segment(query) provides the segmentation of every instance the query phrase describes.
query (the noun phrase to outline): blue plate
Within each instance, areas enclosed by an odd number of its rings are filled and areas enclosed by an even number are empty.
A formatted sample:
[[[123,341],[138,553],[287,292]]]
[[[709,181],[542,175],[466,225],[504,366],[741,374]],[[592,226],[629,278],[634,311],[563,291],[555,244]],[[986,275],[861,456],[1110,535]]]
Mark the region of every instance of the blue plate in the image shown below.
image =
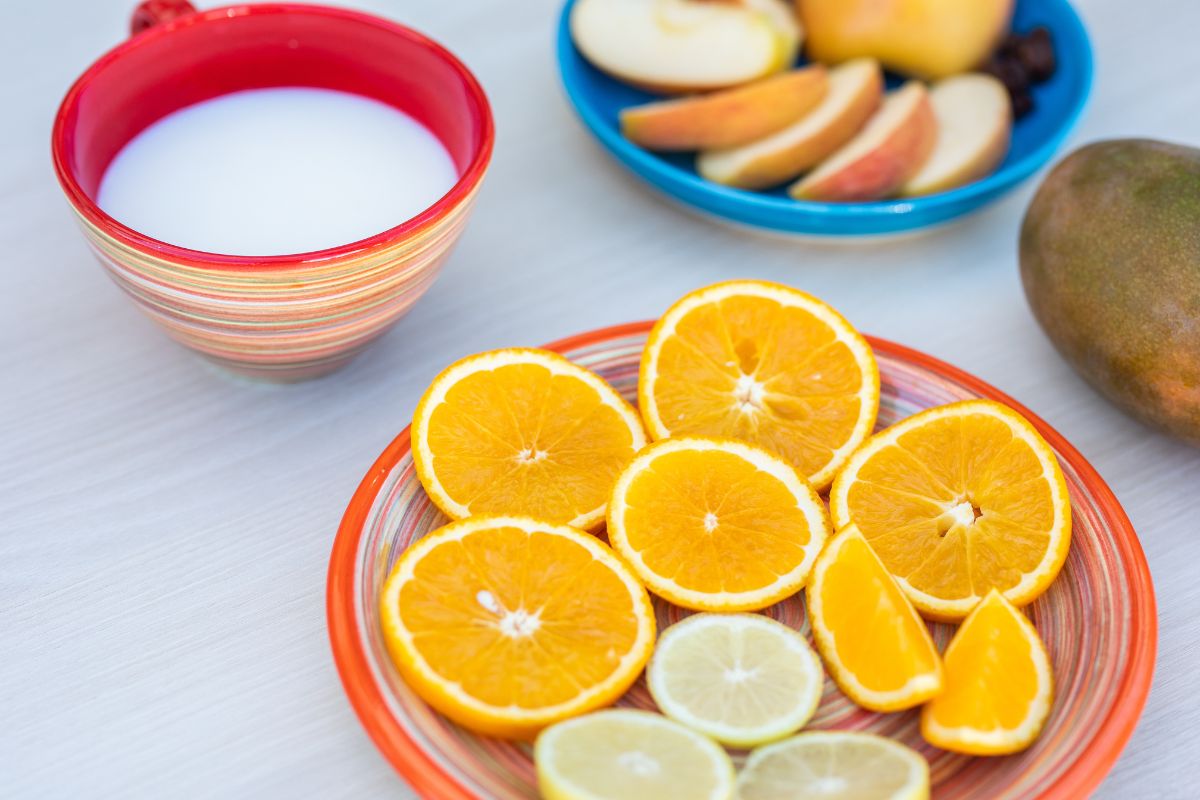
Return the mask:
[[[696,175],[693,154],[656,154],[633,145],[619,133],[618,112],[623,108],[657,99],[652,95],[619,82],[591,66],[576,49],[570,37],[568,18],[575,0],[567,0],[558,28],[557,55],[563,85],[580,118],[605,148],[634,173],[670,197],[693,208],[728,221],[785,233],[834,236],[892,234],[931,226],[967,214],[1000,197],[1047,163],[1071,130],[1086,104],[1093,77],[1093,58],[1089,39],[1080,19],[1066,0],[1016,0],[1013,28],[1021,32],[1043,25],[1052,33],[1058,65],[1053,78],[1033,88],[1034,110],[1016,123],[1009,152],[998,171],[974,183],[939,194],[901,200],[864,203],[819,203],[791,199],[782,187],[761,193],[720,186]],[[896,86],[900,79],[889,74],[889,86]]]

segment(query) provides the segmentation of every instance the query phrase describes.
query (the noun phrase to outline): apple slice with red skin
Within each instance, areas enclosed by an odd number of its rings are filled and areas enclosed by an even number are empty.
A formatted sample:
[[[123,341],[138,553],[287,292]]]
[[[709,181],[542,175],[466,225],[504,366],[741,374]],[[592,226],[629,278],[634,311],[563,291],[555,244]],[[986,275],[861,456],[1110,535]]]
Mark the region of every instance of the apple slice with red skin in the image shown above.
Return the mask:
[[[1009,96],[1003,84],[992,76],[979,73],[970,73],[941,80],[930,89],[930,100],[938,125],[938,136],[933,151],[923,166],[902,188],[901,193],[906,196],[924,195],[949,190],[976,180],[992,172],[1003,159],[1009,148],[1012,125],[1012,111]]]
[[[828,88],[821,102],[793,123],[777,132],[740,147],[705,150],[697,158],[697,170],[705,178],[724,185],[747,189],[769,188],[789,181],[816,165],[853,137],[877,108],[883,95],[883,75],[879,64],[871,59],[859,59],[828,70]]]
[[[788,190],[797,199],[833,202],[860,202],[876,200],[895,195],[922,167],[933,150],[937,136],[937,124],[925,85],[916,81],[911,81],[885,97],[883,104],[858,135],[823,162],[811,173]]]
[[[750,84],[705,95],[656,102],[624,109],[620,115],[622,133],[633,142],[648,149],[663,151],[684,151],[735,146],[761,138],[790,124],[814,107],[826,93],[828,82],[824,66],[816,65],[760,80]]]

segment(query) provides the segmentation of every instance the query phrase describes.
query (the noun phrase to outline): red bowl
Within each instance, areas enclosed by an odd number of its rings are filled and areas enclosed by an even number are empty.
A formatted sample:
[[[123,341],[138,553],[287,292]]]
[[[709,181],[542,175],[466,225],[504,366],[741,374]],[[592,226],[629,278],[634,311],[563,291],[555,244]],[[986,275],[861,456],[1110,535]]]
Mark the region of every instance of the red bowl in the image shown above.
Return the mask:
[[[927,407],[980,396],[1008,404],[1034,424],[1059,456],[1072,502],[1074,535],[1065,568],[1049,590],[1026,610],[1044,639],[1055,671],[1056,698],[1044,732],[1028,751],[1003,758],[972,758],[935,749],[921,741],[916,711],[885,715],[860,710],[827,681],[821,705],[809,727],[868,730],[892,737],[920,750],[930,763],[935,797],[945,800],[1068,800],[1087,796],[1108,773],[1134,729],[1149,690],[1155,659],[1157,628],[1153,584],[1135,532],[1113,494],[1086,460],[1051,427],[995,388],[943,362],[891,342],[869,337],[881,370],[881,428]],[[349,504],[333,545],[327,581],[327,617],[334,657],[351,704],[382,753],[424,798],[533,798],[537,796],[530,746],[478,736],[437,715],[408,688],[388,658],[379,623],[378,602],[383,582],[405,547],[447,521],[428,499],[415,476],[406,428],[370,468]],[[635,399],[638,364],[651,322],[606,328],[548,346],[602,375],[628,398]],[[766,609],[766,613],[808,634],[801,594]],[[641,681],[621,700],[619,705],[654,709],[652,700]],[[686,613],[656,598],[660,629]],[[935,640],[944,647],[953,631],[950,625],[932,625]]]
[[[66,93],[55,120],[51,145],[56,174],[93,250],[121,288],[175,339],[231,369],[258,377],[287,380],[319,375],[340,366],[390,326],[427,289],[462,230],[491,156],[495,133],[488,101],[476,78],[449,51],[423,35],[395,22],[344,9],[292,3],[237,5],[197,12],[176,0],[150,0],[134,14],[135,35],[94,62]],[[352,92],[392,105],[426,125],[445,145],[460,174],[456,185],[425,211],[377,235],[336,247],[299,254],[252,257],[202,252],[156,240],[122,224],[96,205],[95,196],[106,168],[123,146],[153,122],[184,107],[233,91],[280,86],[304,86]]]

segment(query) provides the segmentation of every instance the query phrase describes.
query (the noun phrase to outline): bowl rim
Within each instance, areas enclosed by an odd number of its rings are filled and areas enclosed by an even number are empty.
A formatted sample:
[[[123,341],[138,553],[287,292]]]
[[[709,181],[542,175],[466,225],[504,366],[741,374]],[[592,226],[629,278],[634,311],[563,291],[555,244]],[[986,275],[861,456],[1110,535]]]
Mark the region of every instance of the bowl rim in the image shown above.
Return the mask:
[[[1089,795],[1109,773],[1136,727],[1152,683],[1157,647],[1157,610],[1152,578],[1136,532],[1114,493],[1082,454],[1051,426],[1013,398],[980,379],[935,357],[883,338],[866,335],[873,350],[893,356],[964,385],[978,395],[1004,403],[1023,415],[1072,467],[1093,494],[1102,513],[1115,527],[1117,548],[1131,568],[1131,652],[1114,705],[1086,749],[1039,799],[1066,800]],[[410,449],[410,427],[405,427],[373,463],[350,500],[334,539],[327,576],[326,613],[333,658],[344,689],[358,717],[378,749],[408,783],[424,797],[471,800],[477,796],[437,764],[406,732],[389,712],[381,688],[374,679],[357,623],[355,577],[358,550],[364,522],[388,473]],[[631,335],[648,334],[655,321],[647,320],[597,329],[545,344],[545,349],[564,352]]]
[[[785,232],[794,230],[790,226],[772,223],[762,217],[768,214],[781,214],[794,221],[803,219],[856,218],[862,220],[887,218],[919,211],[937,211],[995,197],[1024,180],[1047,163],[1075,128],[1090,98],[1094,79],[1094,55],[1087,29],[1075,8],[1066,0],[1055,0],[1065,12],[1066,23],[1082,46],[1078,55],[1083,79],[1082,89],[1074,99],[1064,123],[1041,145],[1023,157],[980,179],[955,189],[917,197],[857,203],[834,203],[782,198],[765,193],[723,186],[680,168],[651,152],[634,145],[604,121],[571,76],[571,62],[576,58],[584,60],[570,36],[569,15],[577,0],[566,0],[560,15],[557,32],[556,55],[560,81],[570,103],[586,127],[601,144],[640,177],[652,180],[655,187],[691,207],[736,223],[749,224]],[[738,205],[759,218],[752,220],[735,219],[723,211],[701,207],[677,191],[699,192],[727,205]],[[834,237],[860,236],[874,232],[829,231],[816,234]],[[910,227],[923,227],[937,222],[922,223]]]
[[[485,174],[493,152],[495,136],[494,119],[487,96],[474,74],[448,49],[427,36],[400,23],[376,15],[338,7],[315,4],[283,2],[279,3],[241,3],[186,13],[131,36],[96,59],[79,76],[65,94],[57,110],[51,134],[51,155],[58,182],[76,212],[107,236],[146,253],[203,268],[236,271],[309,266],[360,254],[367,250],[403,240],[438,222],[472,194]],[[467,166],[450,189],[422,212],[380,233],[348,243],[300,253],[248,256],[210,252],[175,245],[140,233],[110,216],[84,191],[73,171],[67,167],[68,117],[77,106],[82,93],[103,68],[136,49],[155,42],[181,28],[240,17],[278,14],[300,14],[351,21],[378,28],[426,49],[449,67],[463,82],[481,125],[480,142]]]

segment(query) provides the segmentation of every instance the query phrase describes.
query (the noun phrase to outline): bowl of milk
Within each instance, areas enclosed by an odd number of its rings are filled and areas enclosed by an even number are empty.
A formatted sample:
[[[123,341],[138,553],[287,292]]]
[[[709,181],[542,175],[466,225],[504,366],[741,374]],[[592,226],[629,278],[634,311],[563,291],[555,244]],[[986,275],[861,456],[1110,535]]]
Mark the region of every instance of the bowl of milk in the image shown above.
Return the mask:
[[[138,8],[132,37],[96,61],[65,94],[52,133],[55,171],[91,248],[115,282],[174,339],[235,373],[284,382],[323,375],[346,363],[399,319],[430,286],[465,225],[491,156],[495,128],[481,85],[458,59],[430,39],[398,23],[346,9],[292,4],[239,5],[197,12],[182,2],[155,0]]]

